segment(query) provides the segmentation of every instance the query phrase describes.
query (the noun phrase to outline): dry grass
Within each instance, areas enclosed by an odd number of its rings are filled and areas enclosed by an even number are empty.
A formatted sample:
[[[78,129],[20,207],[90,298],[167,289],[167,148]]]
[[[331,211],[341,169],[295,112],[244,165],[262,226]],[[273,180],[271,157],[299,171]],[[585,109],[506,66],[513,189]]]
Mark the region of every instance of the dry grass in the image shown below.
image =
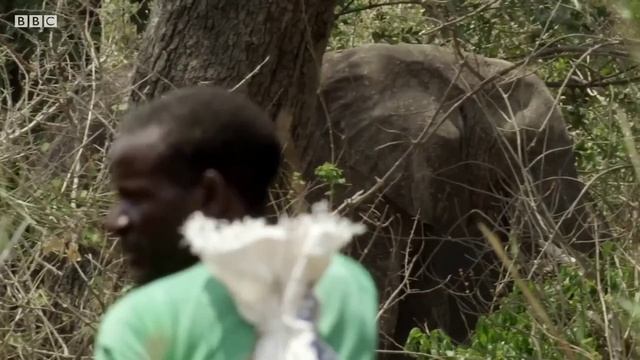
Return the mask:
[[[0,237],[1,258],[0,286],[0,359],[79,359],[89,355],[98,320],[105,309],[118,295],[125,283],[122,262],[113,241],[107,240],[101,229],[101,218],[111,199],[105,163],[105,152],[127,93],[127,60],[113,43],[121,39],[91,35],[91,19],[63,1],[57,9],[61,28],[40,33],[29,29],[15,30],[10,41],[0,45],[0,64],[18,63],[23,95],[18,101],[12,100],[9,89],[0,90],[1,116],[0,141]],[[0,75],[5,80],[16,74],[11,67],[2,66]]]

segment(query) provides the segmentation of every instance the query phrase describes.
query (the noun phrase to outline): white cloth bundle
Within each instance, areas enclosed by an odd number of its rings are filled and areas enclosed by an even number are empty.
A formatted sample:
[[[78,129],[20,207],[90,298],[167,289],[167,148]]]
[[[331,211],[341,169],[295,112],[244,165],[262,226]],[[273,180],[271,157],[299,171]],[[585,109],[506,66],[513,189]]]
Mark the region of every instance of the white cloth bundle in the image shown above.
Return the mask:
[[[311,214],[305,214],[293,218],[283,217],[274,225],[268,225],[263,218],[248,218],[231,222],[209,218],[198,212],[191,215],[182,227],[183,234],[193,253],[199,257],[216,278],[227,287],[241,315],[258,329],[259,337],[254,354],[255,360],[308,360],[337,359],[336,355],[318,337],[315,324],[316,302],[313,296],[313,288],[329,265],[333,255],[356,235],[365,232],[363,224],[357,224],[329,212],[327,204],[323,202],[313,205]]]

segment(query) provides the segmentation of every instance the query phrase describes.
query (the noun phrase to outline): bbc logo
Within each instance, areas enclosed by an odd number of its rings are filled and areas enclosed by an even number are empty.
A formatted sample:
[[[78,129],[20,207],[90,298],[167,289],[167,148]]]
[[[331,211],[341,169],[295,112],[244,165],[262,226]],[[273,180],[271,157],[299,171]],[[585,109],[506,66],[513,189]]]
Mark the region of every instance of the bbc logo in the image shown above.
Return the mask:
[[[57,28],[57,15],[15,15],[14,20],[14,26],[17,28]]]

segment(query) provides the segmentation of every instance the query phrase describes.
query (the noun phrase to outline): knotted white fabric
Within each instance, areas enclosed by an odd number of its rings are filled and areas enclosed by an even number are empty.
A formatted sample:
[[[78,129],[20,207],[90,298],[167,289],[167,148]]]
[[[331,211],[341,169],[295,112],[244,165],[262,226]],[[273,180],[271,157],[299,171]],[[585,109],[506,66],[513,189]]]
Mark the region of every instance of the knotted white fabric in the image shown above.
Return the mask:
[[[198,212],[191,215],[183,225],[182,232],[193,253],[197,255],[216,278],[227,287],[241,315],[257,329],[259,336],[254,355],[255,360],[310,360],[337,359],[334,352],[319,340],[316,330],[316,303],[312,289],[328,267],[333,255],[356,235],[363,233],[366,228],[361,224],[357,224],[330,212],[326,202],[313,205],[311,213],[291,218],[282,216],[276,225],[269,225],[263,218],[248,218],[231,222],[209,218]]]

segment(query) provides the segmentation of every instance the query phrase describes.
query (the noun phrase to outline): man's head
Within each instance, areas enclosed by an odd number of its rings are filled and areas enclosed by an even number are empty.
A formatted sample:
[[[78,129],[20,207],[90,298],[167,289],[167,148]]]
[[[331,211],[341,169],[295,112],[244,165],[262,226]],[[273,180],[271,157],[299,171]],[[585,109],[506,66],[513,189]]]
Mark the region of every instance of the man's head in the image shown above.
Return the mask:
[[[233,219],[247,215],[258,216],[265,210],[269,186],[276,174],[280,163],[280,146],[276,137],[274,125],[260,108],[240,95],[230,93],[223,89],[208,87],[196,87],[171,92],[134,110],[122,123],[120,133],[111,150],[111,173],[120,198],[107,218],[107,228],[119,236],[124,250],[138,276],[138,282],[144,283],[180,270],[194,263],[196,259],[180,242],[179,228],[190,213],[199,210],[211,217]]]

